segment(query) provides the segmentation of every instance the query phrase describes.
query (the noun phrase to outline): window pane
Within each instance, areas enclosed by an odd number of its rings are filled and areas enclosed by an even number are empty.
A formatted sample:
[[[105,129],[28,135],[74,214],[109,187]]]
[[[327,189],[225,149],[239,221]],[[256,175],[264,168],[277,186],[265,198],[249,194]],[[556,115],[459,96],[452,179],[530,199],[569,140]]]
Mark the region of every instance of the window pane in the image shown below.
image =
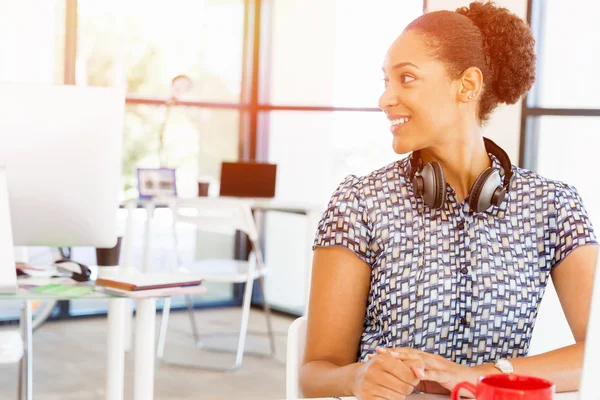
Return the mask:
[[[600,234],[600,189],[595,178],[597,169],[597,153],[600,146],[600,118],[582,117],[567,117],[545,116],[538,119],[540,129],[537,171],[544,177],[560,180],[576,187],[589,214],[597,234]],[[545,293],[536,324],[530,349],[532,355],[575,343],[568,324],[561,310],[560,302],[551,282]],[[543,333],[553,331],[551,338]]]
[[[101,86],[115,86],[119,84],[125,74],[124,69],[125,45],[128,41],[124,40],[123,5],[119,6],[116,0],[108,0],[100,2],[92,0],[78,0],[77,5],[78,19],[77,36],[76,71],[76,83],[80,85]],[[133,80],[146,71],[135,73]]]
[[[170,110],[165,126],[163,144],[165,167],[177,168],[177,190],[179,195],[186,197],[197,195],[197,180],[207,180],[213,183],[209,190],[214,193],[218,189],[216,184],[219,180],[221,161],[235,161],[238,157],[239,112],[235,110],[202,109],[185,107],[174,107]],[[135,173],[137,167],[159,167],[159,133],[164,122],[166,112],[165,107],[129,104],[126,109],[123,163],[124,198],[137,198],[137,181]]]
[[[577,188],[592,219],[600,234],[600,187],[594,177],[597,167],[597,153],[600,146],[600,118],[588,117],[567,117],[545,116],[539,118],[540,128],[540,134],[538,156],[538,170],[540,174],[549,178],[561,180],[573,185]]]
[[[65,56],[64,52],[65,32],[65,0],[34,0],[30,1],[0,1],[0,82],[59,84],[64,82],[64,64]]]
[[[540,106],[545,107],[570,108],[600,108],[600,80],[596,78],[600,67],[600,25],[597,21],[597,16],[600,12],[600,3],[580,0],[566,2],[557,1],[545,3],[546,15],[543,38],[536,38],[542,46],[542,57],[538,63],[538,70],[541,78],[538,83],[539,91]]]
[[[239,102],[241,82],[244,0],[178,0],[167,2],[151,2],[140,0],[130,0],[125,3],[110,1],[80,0],[79,11],[78,83],[94,85],[112,85],[120,78],[117,70],[122,56],[126,68],[128,91],[141,96],[154,97],[169,97],[172,78],[183,73],[193,80],[192,90],[184,95],[182,99],[204,101]],[[121,29],[125,34],[125,40],[120,33]]]
[[[276,197],[284,199],[326,204],[333,191],[345,176],[351,174],[364,175],[401,157],[392,150],[392,135],[389,129],[389,122],[381,112],[317,112],[275,111],[267,114],[270,126],[269,149],[269,161],[278,164]]]
[[[273,24],[271,64],[270,104],[298,105],[349,106],[376,107],[378,98],[383,90],[381,67],[386,50],[408,23],[422,14],[423,0],[382,0],[366,4],[363,0],[277,0],[273,6]]]

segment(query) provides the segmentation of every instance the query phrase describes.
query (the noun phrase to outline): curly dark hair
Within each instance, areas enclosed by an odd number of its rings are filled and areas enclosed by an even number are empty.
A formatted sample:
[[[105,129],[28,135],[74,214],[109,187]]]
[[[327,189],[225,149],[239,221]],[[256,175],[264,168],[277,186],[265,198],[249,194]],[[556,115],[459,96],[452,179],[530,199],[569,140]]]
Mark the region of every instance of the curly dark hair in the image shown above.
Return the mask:
[[[424,35],[427,44],[433,56],[445,63],[447,71],[452,78],[456,79],[468,68],[473,66],[479,68],[483,75],[483,89],[478,108],[478,117],[482,124],[487,121],[491,113],[499,103],[514,104],[531,88],[535,79],[535,55],[534,48],[535,42],[530,28],[526,22],[505,8],[501,8],[490,2],[474,1],[469,6],[460,8],[455,11],[437,11],[424,14],[409,24],[405,30],[415,30]]]

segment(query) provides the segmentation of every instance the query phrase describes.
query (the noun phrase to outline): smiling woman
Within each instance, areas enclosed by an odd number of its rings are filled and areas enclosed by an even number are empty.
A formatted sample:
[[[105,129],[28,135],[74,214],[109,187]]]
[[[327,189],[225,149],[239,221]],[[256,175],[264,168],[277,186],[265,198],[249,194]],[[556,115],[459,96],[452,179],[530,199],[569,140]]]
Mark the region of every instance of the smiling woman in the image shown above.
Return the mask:
[[[527,23],[510,12],[491,3],[472,2],[469,7],[426,14],[414,20],[390,46],[384,58],[385,88],[378,103],[390,122],[394,152],[413,154],[363,176],[349,175],[336,189],[320,222],[314,244],[313,270],[307,329],[307,342],[301,381],[303,394],[312,397],[327,395],[354,395],[360,399],[403,398],[414,390],[447,394],[460,381],[475,382],[480,375],[513,372],[541,377],[554,382],[559,392],[578,388],[597,246],[596,236],[576,188],[513,165],[505,151],[481,135],[481,128],[499,103],[515,103],[530,89],[534,80],[534,41]],[[546,285],[552,278],[577,344],[528,358],[531,335]]]

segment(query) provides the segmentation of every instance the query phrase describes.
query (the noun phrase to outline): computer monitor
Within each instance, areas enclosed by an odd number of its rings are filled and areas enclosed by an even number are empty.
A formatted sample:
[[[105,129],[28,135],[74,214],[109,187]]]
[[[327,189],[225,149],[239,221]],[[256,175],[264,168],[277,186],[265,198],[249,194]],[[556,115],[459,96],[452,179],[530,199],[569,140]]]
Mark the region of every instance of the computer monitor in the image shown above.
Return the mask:
[[[124,121],[124,91],[113,88],[41,85],[31,84],[0,84],[0,167],[5,167],[14,245],[63,247],[72,246],[113,247],[117,240],[116,222],[121,181],[122,136]]]

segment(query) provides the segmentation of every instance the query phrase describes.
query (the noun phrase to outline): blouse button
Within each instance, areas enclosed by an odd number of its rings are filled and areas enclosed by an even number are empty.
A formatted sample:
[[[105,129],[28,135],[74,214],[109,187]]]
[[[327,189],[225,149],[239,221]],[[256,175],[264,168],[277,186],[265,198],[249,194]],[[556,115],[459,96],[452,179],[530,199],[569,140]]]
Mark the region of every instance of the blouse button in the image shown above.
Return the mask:
[[[466,325],[467,323],[467,321],[465,317],[461,317],[460,322],[462,325]]]
[[[468,269],[465,267],[463,267],[460,271],[462,274],[466,275],[468,273]]]
[[[465,224],[464,221],[462,221],[458,223],[457,228],[460,230],[464,229]]]

